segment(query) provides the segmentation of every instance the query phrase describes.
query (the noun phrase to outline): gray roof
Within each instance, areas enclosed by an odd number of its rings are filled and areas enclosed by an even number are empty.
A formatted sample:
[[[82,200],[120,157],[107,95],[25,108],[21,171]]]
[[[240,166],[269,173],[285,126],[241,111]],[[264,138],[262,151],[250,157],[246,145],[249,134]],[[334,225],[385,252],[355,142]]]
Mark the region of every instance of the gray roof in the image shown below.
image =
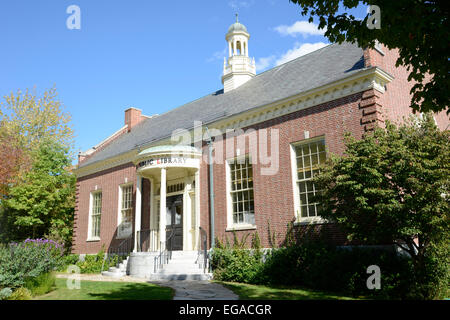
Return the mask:
[[[363,50],[354,44],[344,43],[330,45],[271,69],[259,74],[241,86],[226,93],[220,90],[155,117],[146,119],[136,126],[129,133],[123,134],[80,164],[81,167],[116,156],[134,149],[140,145],[169,137],[173,131],[180,128],[191,129],[196,121],[200,121],[204,124],[250,110],[315,88],[347,77],[364,69]]]

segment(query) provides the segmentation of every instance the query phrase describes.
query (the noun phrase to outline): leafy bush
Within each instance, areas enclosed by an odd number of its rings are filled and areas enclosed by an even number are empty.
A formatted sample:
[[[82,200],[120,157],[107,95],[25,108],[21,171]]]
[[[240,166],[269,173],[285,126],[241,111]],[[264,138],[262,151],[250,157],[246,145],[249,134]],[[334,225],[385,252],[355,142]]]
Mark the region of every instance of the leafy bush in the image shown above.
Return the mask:
[[[235,249],[225,248],[223,249],[214,249],[212,253],[212,264],[214,271],[214,278],[218,280],[227,281],[231,281],[247,283],[255,283],[257,275],[259,274],[259,270],[262,266],[261,259],[252,251],[244,249]]]
[[[355,296],[363,296],[388,299],[395,299],[416,298],[413,288],[414,277],[410,259],[399,256],[394,252],[381,249],[359,248],[341,248],[317,241],[305,241],[284,247],[272,250],[263,258],[262,251],[237,248],[228,246],[219,246],[213,249],[211,262],[214,272],[214,278],[218,280],[258,284],[281,285],[294,285],[319,290],[338,292]],[[376,265],[380,267],[381,273],[381,290],[368,290],[366,282],[369,276],[366,269],[371,265]]]
[[[100,273],[102,270],[102,265],[104,270],[106,270],[110,267],[116,266],[122,259],[122,258],[116,255],[111,256],[110,259],[105,259],[105,254],[103,250],[95,255],[86,255],[84,261],[79,261],[75,264],[80,268],[80,273]]]
[[[9,298],[10,297],[12,293],[12,289],[10,288],[4,288],[0,290],[0,300],[4,300]]]
[[[8,299],[9,300],[28,300],[32,299],[32,295],[30,291],[26,288],[21,287],[14,290],[14,291]]]
[[[79,261],[79,255],[75,254],[71,254],[63,256],[61,264],[58,269],[57,271],[64,272],[66,271],[68,266],[71,265],[76,265]]]
[[[275,250],[267,260],[262,272],[266,281],[273,284],[294,284],[314,289],[340,292],[356,296],[360,295],[394,299],[410,297],[412,271],[410,259],[396,255],[396,253],[380,249],[360,248],[350,248],[344,249],[317,242],[309,242]],[[381,290],[368,290],[366,283],[368,277],[367,268],[371,265],[376,265],[380,267],[381,273]]]
[[[0,248],[0,286],[5,287],[18,288],[24,285],[25,279],[39,276],[44,273],[48,273],[58,268],[62,262],[62,246],[50,240],[40,239],[28,239],[21,243],[13,243],[6,247]]]
[[[34,277],[30,277],[26,279],[25,278],[24,287],[28,289],[30,289],[29,290],[33,296],[37,296],[45,294],[53,290],[53,288],[55,285],[55,275],[52,273],[44,273]]]
[[[250,234],[246,234],[240,241],[237,237],[236,233],[233,233],[233,246],[231,247],[228,242],[224,245],[216,239],[216,248],[212,251],[211,258],[211,264],[214,271],[214,278],[218,280],[227,281],[233,281],[247,283],[254,283],[258,282],[257,278],[263,265],[262,260],[262,255],[260,241],[258,233],[254,233],[251,243],[252,250],[245,249],[247,239]]]

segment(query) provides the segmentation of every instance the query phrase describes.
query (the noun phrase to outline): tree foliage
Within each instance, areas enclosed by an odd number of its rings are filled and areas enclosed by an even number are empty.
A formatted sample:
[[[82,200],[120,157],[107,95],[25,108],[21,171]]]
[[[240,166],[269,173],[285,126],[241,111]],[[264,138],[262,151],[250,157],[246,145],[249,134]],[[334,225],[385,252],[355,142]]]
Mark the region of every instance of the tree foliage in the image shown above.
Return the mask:
[[[70,242],[72,229],[75,188],[75,176],[69,171],[71,164],[68,154],[68,149],[51,140],[44,140],[33,154],[33,164],[31,169],[25,174],[22,182],[12,187],[8,197],[4,202],[10,224],[16,236],[32,236],[33,238],[46,236],[61,241]]]
[[[73,130],[71,126],[71,115],[64,111],[61,103],[57,98],[57,94],[56,87],[45,91],[41,97],[32,94],[27,90],[24,94],[19,90],[16,92],[4,97],[4,101],[0,105],[0,126],[15,138],[15,143],[23,150],[30,152],[37,149],[43,139],[49,139],[56,142],[65,147],[71,148],[73,145]]]
[[[449,195],[450,175],[450,137],[448,131],[441,132],[436,126],[431,115],[426,115],[421,119],[415,118],[398,127],[388,122],[385,129],[378,128],[372,133],[368,133],[359,141],[347,134],[346,138],[346,151],[343,157],[332,156],[330,161],[314,179],[317,189],[324,191],[315,199],[322,204],[322,216],[341,225],[348,233],[349,237],[370,243],[393,243],[404,249],[411,255],[417,275],[422,280],[432,274],[437,277],[424,291],[423,296],[431,295],[428,290],[436,289],[435,281],[442,280],[447,286],[449,247],[449,225],[450,199]]]
[[[374,47],[376,39],[390,49],[399,48],[398,65],[406,66],[410,72],[407,80],[414,80],[415,84],[411,90],[412,96],[411,107],[422,112],[447,110],[449,114],[450,83],[449,76],[450,69],[449,54],[450,27],[449,22],[449,7],[445,0],[430,1],[388,0],[371,0],[367,1],[349,0],[289,0],[301,6],[301,15],[308,15],[311,23],[316,16],[319,21],[319,28],[326,28],[325,35],[331,42],[356,42],[362,47]],[[352,15],[341,11],[340,9],[351,9],[361,5],[377,5],[381,12],[381,29],[369,29],[366,25],[369,14],[363,20],[359,20]],[[431,76],[431,81],[425,78],[427,74]]]
[[[5,97],[0,106],[0,237],[0,242],[7,242],[13,240],[22,240],[28,237],[46,236],[70,245],[72,230],[73,210],[75,189],[74,184],[75,179],[70,171],[72,157],[71,150],[73,143],[73,134],[70,115],[64,111],[61,103],[57,98],[57,89],[53,88],[44,92],[42,96],[37,96],[27,90],[24,94],[20,90]]]
[[[7,194],[10,185],[17,177],[22,164],[26,162],[24,159],[26,156],[24,152],[18,147],[18,144],[14,142],[15,137],[7,133],[3,127],[0,127],[0,202],[3,197]]]

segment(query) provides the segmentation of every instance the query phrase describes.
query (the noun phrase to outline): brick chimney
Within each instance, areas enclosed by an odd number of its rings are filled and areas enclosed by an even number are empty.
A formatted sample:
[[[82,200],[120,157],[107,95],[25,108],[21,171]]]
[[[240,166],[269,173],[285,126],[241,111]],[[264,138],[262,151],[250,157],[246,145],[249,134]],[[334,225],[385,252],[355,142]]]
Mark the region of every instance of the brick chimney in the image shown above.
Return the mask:
[[[126,110],[125,111],[125,125],[127,125],[127,132],[130,132],[134,126],[135,126],[139,123],[140,123],[143,118],[141,114],[142,112],[142,110],[135,108],[132,107]]]

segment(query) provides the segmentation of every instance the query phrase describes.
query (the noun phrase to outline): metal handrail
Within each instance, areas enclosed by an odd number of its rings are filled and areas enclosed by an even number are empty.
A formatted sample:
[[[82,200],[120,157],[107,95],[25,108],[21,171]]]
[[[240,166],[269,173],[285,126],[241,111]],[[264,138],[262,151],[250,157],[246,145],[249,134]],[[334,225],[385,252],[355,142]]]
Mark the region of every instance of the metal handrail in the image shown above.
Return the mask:
[[[209,272],[209,259],[207,249],[207,234],[205,230],[201,227],[199,227],[200,234],[198,248],[198,253],[197,264],[198,262],[200,268],[203,268],[203,272],[206,273],[207,268]]]
[[[154,272],[156,273],[158,269],[162,268],[164,264],[168,264],[169,261],[172,257],[172,239],[174,235],[174,229],[173,227],[170,235],[165,242],[161,241],[160,242],[160,252],[158,256],[155,256],[154,261]],[[167,244],[170,243],[170,244],[166,246],[165,244],[164,249],[163,251],[162,249],[162,245],[163,243]]]
[[[113,255],[117,255],[119,257],[124,256],[128,256],[129,254],[133,249],[134,245],[133,237],[132,235],[127,238],[121,241],[120,244],[114,247],[110,247],[107,252],[107,253],[104,257],[102,265],[101,272],[104,270],[104,266],[106,261],[108,261],[108,266]]]

